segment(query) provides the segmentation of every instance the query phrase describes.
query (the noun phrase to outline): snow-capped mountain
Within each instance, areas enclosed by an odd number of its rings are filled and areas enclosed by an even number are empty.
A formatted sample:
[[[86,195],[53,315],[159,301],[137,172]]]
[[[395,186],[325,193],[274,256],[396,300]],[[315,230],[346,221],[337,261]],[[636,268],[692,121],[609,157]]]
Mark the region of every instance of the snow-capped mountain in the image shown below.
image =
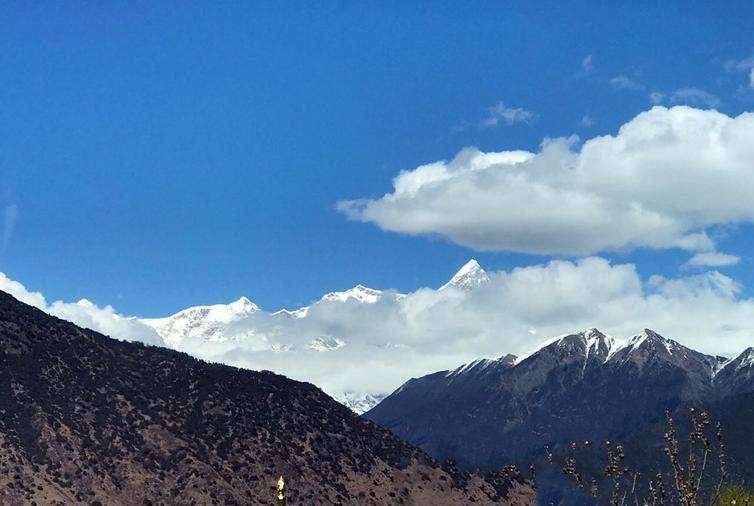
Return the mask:
[[[332,316],[338,314],[338,307],[348,310],[377,303],[400,304],[406,295],[392,291],[383,291],[359,284],[347,290],[328,292],[311,304],[294,310],[282,309],[267,313],[244,296],[232,303],[190,307],[167,317],[140,319],[141,323],[151,326],[169,347],[191,353],[207,360],[217,361],[240,355],[233,350],[240,350],[248,357],[250,352],[287,353],[287,362],[329,360],[353,346],[348,343],[350,336],[341,334],[342,330],[336,318],[332,326],[327,318],[313,321],[313,312]],[[472,290],[486,281],[488,276],[475,260],[471,260],[457,272],[444,288],[452,286],[464,290]],[[350,391],[343,392],[331,392],[358,413],[372,408],[383,396]],[[369,349],[402,345],[390,343],[376,343],[369,341]],[[268,359],[260,361],[258,368],[270,367]],[[238,365],[255,364],[254,359],[247,359]]]
[[[269,313],[263,311],[246,297],[242,297],[232,303],[191,307],[178,312],[170,316],[159,318],[142,318],[141,322],[154,328],[169,347],[179,348],[186,338],[196,338],[210,342],[221,342],[239,338],[232,333],[242,328],[248,329],[249,325],[240,325],[236,323],[251,319],[255,316],[264,315],[295,320],[307,318],[315,306],[327,303],[345,303],[374,304],[389,294],[391,302],[397,302],[405,298],[405,294],[383,291],[358,284],[352,288],[342,291],[335,291],[327,293],[314,303],[294,310],[284,309]],[[459,270],[440,290],[453,286],[465,290],[472,290],[488,280],[488,276],[476,260],[472,259]]]
[[[458,288],[464,290],[472,290],[489,281],[489,277],[479,264],[475,259],[471,259],[444,285],[439,289],[442,290],[452,287]]]
[[[385,395],[360,394],[355,392],[345,392],[334,397],[337,401],[344,405],[359,415],[364,414],[381,402],[385,397]]]
[[[503,462],[537,456],[544,444],[555,444],[586,439],[624,438],[646,429],[666,412],[720,400],[754,390],[754,349],[750,348],[732,360],[700,353],[648,329],[626,340],[615,339],[593,328],[585,331],[556,337],[519,359],[477,360],[451,371],[442,371],[408,381],[365,415],[438,458],[450,457],[467,466],[493,467]]]
[[[382,297],[383,293],[382,291],[366,287],[360,284],[359,284],[354,287],[345,291],[339,292],[331,292],[324,295],[321,299],[321,301],[335,302],[347,302],[352,300],[361,303],[366,303],[370,304],[379,301]]]
[[[221,341],[231,338],[223,332],[228,324],[244,319],[259,312],[259,307],[246,297],[242,297],[237,300],[228,304],[218,304],[192,307],[181,311],[171,316],[162,318],[141,319],[142,322],[154,328],[167,345],[173,348],[179,348],[181,343],[187,338],[192,337],[210,341]]]
[[[346,344],[343,340],[330,336],[321,336],[313,339],[307,343],[306,348],[313,350],[323,352],[336,350],[342,347]]]

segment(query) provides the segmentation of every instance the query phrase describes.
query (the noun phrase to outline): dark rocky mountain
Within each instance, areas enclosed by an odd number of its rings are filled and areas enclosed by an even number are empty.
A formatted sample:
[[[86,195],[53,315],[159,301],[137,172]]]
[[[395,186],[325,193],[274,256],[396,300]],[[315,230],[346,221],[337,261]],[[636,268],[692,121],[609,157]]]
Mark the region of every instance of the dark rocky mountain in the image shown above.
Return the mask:
[[[267,372],[255,372],[206,363],[174,351],[117,341],[45,314],[0,291],[0,503],[7,505],[30,504],[146,505],[153,504],[271,504],[277,475],[282,473],[288,480],[289,504],[532,504],[535,496],[527,484],[495,477],[489,481],[437,462],[378,426],[357,416],[313,386]]]
[[[662,426],[666,412],[719,402],[734,395],[754,391],[754,350],[749,349],[732,361],[699,353],[648,330],[624,343],[617,342],[594,329],[557,338],[529,356],[518,360],[479,361],[452,371],[441,372],[410,380],[364,415],[437,458],[451,457],[467,468],[493,468],[504,462],[523,465],[540,459],[546,444],[556,449],[573,441],[627,440],[655,426]]]

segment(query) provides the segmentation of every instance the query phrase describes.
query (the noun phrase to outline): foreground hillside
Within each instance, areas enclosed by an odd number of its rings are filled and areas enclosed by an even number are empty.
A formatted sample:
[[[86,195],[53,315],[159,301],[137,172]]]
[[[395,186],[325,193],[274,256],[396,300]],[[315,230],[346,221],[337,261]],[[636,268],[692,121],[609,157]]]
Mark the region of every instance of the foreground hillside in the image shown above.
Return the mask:
[[[0,504],[270,504],[277,474],[286,475],[291,504],[532,504],[533,492],[524,483],[495,480],[495,487],[483,479],[440,465],[371,422],[363,420],[313,386],[267,372],[255,372],[204,363],[178,352],[116,341],[45,314],[0,291]]]

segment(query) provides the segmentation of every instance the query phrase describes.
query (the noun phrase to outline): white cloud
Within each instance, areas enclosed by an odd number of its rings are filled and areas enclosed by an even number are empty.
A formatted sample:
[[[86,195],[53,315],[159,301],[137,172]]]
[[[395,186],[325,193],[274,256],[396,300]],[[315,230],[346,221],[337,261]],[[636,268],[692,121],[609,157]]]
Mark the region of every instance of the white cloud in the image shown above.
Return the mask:
[[[74,303],[69,303],[58,301],[48,304],[45,298],[41,293],[28,291],[22,284],[7,277],[4,273],[0,272],[0,289],[12,295],[20,301],[38,308],[50,314],[77,324],[82,327],[89,328],[115,338],[130,341],[138,341],[153,345],[164,346],[163,341],[152,328],[144,324],[135,318],[120,315],[109,305],[101,308],[84,299]]]
[[[665,95],[662,93],[655,91],[650,93],[649,97],[650,101],[653,105],[659,105],[663,103],[665,99]]]
[[[502,122],[507,125],[511,125],[519,123],[528,123],[536,118],[536,114],[522,108],[514,108],[506,106],[503,102],[498,102],[488,109],[488,115],[483,121],[481,126],[485,128],[489,128],[497,126]]]
[[[717,107],[721,104],[721,100],[717,96],[702,89],[694,87],[683,87],[675,90],[667,94],[655,91],[649,94],[650,102],[654,105],[659,105],[667,102],[672,105],[687,105],[692,106],[713,108]]]
[[[735,60],[729,60],[725,62],[724,67],[726,71],[731,72],[747,73],[749,80],[749,86],[754,89],[754,55],[739,61]]]
[[[574,74],[574,78],[579,79],[584,78],[594,73],[595,67],[592,54],[589,54],[583,58],[581,62],[579,71]]]
[[[740,260],[738,256],[717,252],[711,252],[697,253],[688,261],[683,265],[687,267],[718,267],[729,266],[737,264]]]
[[[454,367],[477,358],[525,353],[549,337],[594,326],[619,338],[629,337],[648,327],[706,353],[736,354],[754,343],[754,300],[742,298],[739,283],[715,271],[671,279],[655,275],[645,282],[631,264],[613,265],[603,258],[591,257],[574,262],[561,260],[490,274],[490,281],[473,291],[420,289],[397,301],[388,296],[373,304],[331,302],[314,305],[305,319],[277,318],[259,312],[233,325],[224,342],[214,343],[199,339],[182,343],[182,350],[206,359],[254,369],[268,369],[302,380],[310,381],[335,395],[351,391],[378,394],[389,392],[411,377]],[[323,352],[311,349],[310,343],[317,337],[339,342],[338,348]]]
[[[439,161],[400,173],[393,181],[394,191],[380,198],[343,201],[337,207],[351,219],[374,223],[385,230],[414,235],[436,235],[478,250],[502,250],[528,253],[585,255],[605,251],[639,248],[680,248],[697,252],[714,251],[714,243],[704,232],[709,225],[754,221],[754,128],[754,113],[745,113],[733,118],[715,111],[679,106],[671,108],[655,107],[624,124],[615,135],[596,136],[578,147],[574,138],[546,140],[538,152],[514,151],[486,154],[474,148],[463,149],[451,162]]]
[[[582,72],[587,73],[591,73],[594,69],[593,58],[592,54],[588,55],[582,60],[581,64]]]
[[[694,106],[698,106],[715,107],[719,106],[721,102],[719,98],[713,94],[701,89],[693,87],[687,87],[683,88],[680,88],[672,92],[669,96],[669,100],[671,104],[682,104]]]
[[[641,90],[645,87],[640,83],[629,77],[624,75],[619,75],[614,77],[609,80],[609,84],[615,89],[622,90]]]
[[[18,216],[18,206],[14,205],[9,205],[5,207],[4,220],[4,224],[2,240],[2,246],[0,249],[0,253],[5,252],[9,244],[15,228]]]
[[[596,124],[596,120],[591,116],[587,114],[583,116],[579,123],[580,126],[588,127],[592,126]]]
[[[379,394],[389,392],[411,377],[455,367],[476,358],[525,353],[549,337],[594,326],[623,339],[649,327],[684,344],[709,353],[735,355],[754,342],[754,300],[742,297],[741,287],[735,280],[715,271],[677,278],[653,276],[643,281],[632,264],[614,265],[602,258],[592,257],[573,262],[560,260],[490,274],[490,281],[471,291],[421,288],[398,300],[388,295],[373,304],[326,302],[314,305],[306,318],[276,317],[260,310],[222,326],[223,339],[212,343],[200,338],[183,341],[180,349],[204,359],[252,369],[269,369],[296,379],[309,381],[336,395],[348,392]],[[42,294],[29,292],[21,285],[0,275],[0,288],[60,316],[107,331],[117,328],[120,337],[135,337],[138,330],[133,321],[119,316],[110,308],[92,308],[85,300],[75,304],[54,303],[47,307]],[[312,346],[314,341],[336,345]],[[132,327],[120,327],[124,320]]]

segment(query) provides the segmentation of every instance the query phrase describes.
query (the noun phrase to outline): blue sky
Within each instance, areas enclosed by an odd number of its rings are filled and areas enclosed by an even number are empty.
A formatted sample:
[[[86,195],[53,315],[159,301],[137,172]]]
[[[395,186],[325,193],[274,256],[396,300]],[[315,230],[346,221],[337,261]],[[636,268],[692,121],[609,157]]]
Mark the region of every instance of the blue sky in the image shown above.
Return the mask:
[[[577,134],[583,140],[611,132],[652,106],[650,93],[661,93],[667,101],[714,108],[730,116],[752,109],[754,101],[744,63],[754,52],[751,34],[754,11],[747,2],[604,5],[590,3],[430,3],[292,5],[256,4],[112,3],[96,5],[10,5],[0,15],[0,197],[6,216],[0,271],[53,299],[74,300],[83,296],[128,314],[161,315],[192,305],[233,300],[243,293],[266,309],[299,306],[331,290],[359,284],[407,291],[420,286],[439,286],[471,256],[491,270],[546,262],[550,256],[501,251],[479,252],[444,239],[390,233],[372,224],[349,221],[335,206],[341,199],[378,198],[392,190],[392,177],[425,163],[452,158],[464,147],[475,146],[483,151],[536,150],[543,139]],[[726,224],[713,230],[719,250],[742,258],[724,271],[748,288],[754,281],[750,263],[751,226]],[[609,259],[636,263],[642,275],[676,276],[690,253],[672,248],[603,253]],[[484,126],[496,104],[519,115]],[[678,93],[692,88],[708,95]]]

